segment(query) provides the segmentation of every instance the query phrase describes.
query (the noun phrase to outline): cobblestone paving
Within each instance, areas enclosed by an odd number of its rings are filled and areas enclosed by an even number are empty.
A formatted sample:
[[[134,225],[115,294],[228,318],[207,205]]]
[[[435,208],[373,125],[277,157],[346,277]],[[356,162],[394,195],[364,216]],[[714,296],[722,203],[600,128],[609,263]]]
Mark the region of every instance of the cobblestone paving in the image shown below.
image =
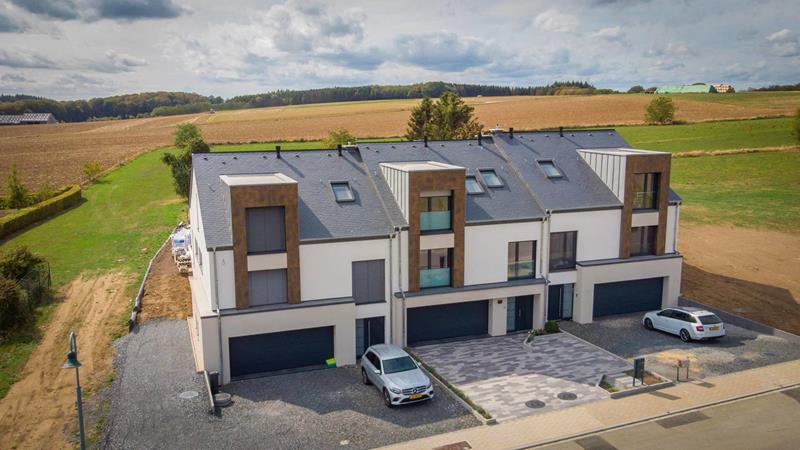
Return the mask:
[[[596,347],[565,333],[536,337],[533,346],[524,345],[525,335],[519,334],[429,345],[415,348],[417,355],[499,421],[576,405],[581,403],[608,398],[610,394],[595,385],[603,374],[620,372],[632,368],[629,363]],[[558,393],[569,392],[578,395],[576,400],[563,400],[558,398]],[[541,408],[530,408],[524,403],[538,399],[546,404]]]

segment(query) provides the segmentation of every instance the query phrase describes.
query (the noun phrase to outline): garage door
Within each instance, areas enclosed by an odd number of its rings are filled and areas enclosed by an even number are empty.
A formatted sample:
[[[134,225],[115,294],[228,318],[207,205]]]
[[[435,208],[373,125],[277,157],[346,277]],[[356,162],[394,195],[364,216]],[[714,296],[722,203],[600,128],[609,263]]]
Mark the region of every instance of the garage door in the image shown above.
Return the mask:
[[[660,309],[661,307],[663,278],[653,278],[632,281],[598,284],[594,287],[594,317],[598,317],[617,314],[621,314]]]
[[[408,340],[410,344],[428,341],[475,335],[483,335],[488,333],[488,301],[476,301],[471,302],[432,306],[428,307],[412,308],[407,311],[407,318]]]
[[[237,337],[229,339],[229,349],[231,377],[241,377],[268,372],[310,366],[324,366],[326,359],[334,357],[334,327],[315,328],[274,333]]]

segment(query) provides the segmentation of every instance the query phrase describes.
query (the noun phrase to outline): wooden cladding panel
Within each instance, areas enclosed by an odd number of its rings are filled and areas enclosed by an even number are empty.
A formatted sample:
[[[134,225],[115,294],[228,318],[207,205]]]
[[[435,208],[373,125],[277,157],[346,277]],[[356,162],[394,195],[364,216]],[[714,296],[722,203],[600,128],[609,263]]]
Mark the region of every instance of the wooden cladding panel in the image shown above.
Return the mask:
[[[658,217],[655,254],[660,255],[665,254],[666,236],[666,227],[668,204],[670,172],[671,168],[671,154],[657,154],[653,155],[631,155],[627,157],[625,179],[625,192],[622,216],[620,248],[620,258],[630,258],[630,242],[634,199],[636,192],[634,192],[634,175],[644,173],[659,173],[659,179],[657,205]]]

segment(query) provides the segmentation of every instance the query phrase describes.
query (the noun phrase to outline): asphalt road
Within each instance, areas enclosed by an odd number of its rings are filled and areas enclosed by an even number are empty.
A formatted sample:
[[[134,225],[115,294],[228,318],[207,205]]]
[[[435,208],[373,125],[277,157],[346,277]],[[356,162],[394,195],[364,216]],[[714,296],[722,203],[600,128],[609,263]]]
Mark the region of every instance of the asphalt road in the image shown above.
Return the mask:
[[[797,448],[800,436],[800,388],[741,400],[620,429],[543,447],[549,450],[569,450],[662,449],[666,450],[683,449],[782,449]]]
[[[202,378],[195,373],[186,321],[155,321],[146,323],[138,331],[119,340],[115,364],[117,376],[112,386],[112,402],[108,424],[101,446],[105,448],[132,448],[208,449],[237,448],[303,449],[330,448],[360,449],[377,447],[479,425],[479,421],[437,383],[437,396],[432,401],[391,409],[385,407],[379,393],[374,387],[361,385],[358,369],[352,367],[304,372],[233,382],[223,389],[233,395],[234,404],[213,415],[208,413],[209,406]]]

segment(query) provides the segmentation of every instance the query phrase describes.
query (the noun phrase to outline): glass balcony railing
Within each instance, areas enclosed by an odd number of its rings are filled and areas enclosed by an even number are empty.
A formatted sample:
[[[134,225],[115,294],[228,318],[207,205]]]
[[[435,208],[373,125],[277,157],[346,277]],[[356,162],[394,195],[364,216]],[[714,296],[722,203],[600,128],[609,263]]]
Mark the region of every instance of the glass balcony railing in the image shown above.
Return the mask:
[[[527,278],[534,278],[534,261],[520,261],[515,263],[508,263],[508,279]]]
[[[426,231],[451,230],[451,211],[434,211],[432,212],[420,212],[420,231],[424,232]]]
[[[450,286],[450,268],[442,268],[438,269],[426,269],[420,270],[420,288],[425,288],[446,286]]]

